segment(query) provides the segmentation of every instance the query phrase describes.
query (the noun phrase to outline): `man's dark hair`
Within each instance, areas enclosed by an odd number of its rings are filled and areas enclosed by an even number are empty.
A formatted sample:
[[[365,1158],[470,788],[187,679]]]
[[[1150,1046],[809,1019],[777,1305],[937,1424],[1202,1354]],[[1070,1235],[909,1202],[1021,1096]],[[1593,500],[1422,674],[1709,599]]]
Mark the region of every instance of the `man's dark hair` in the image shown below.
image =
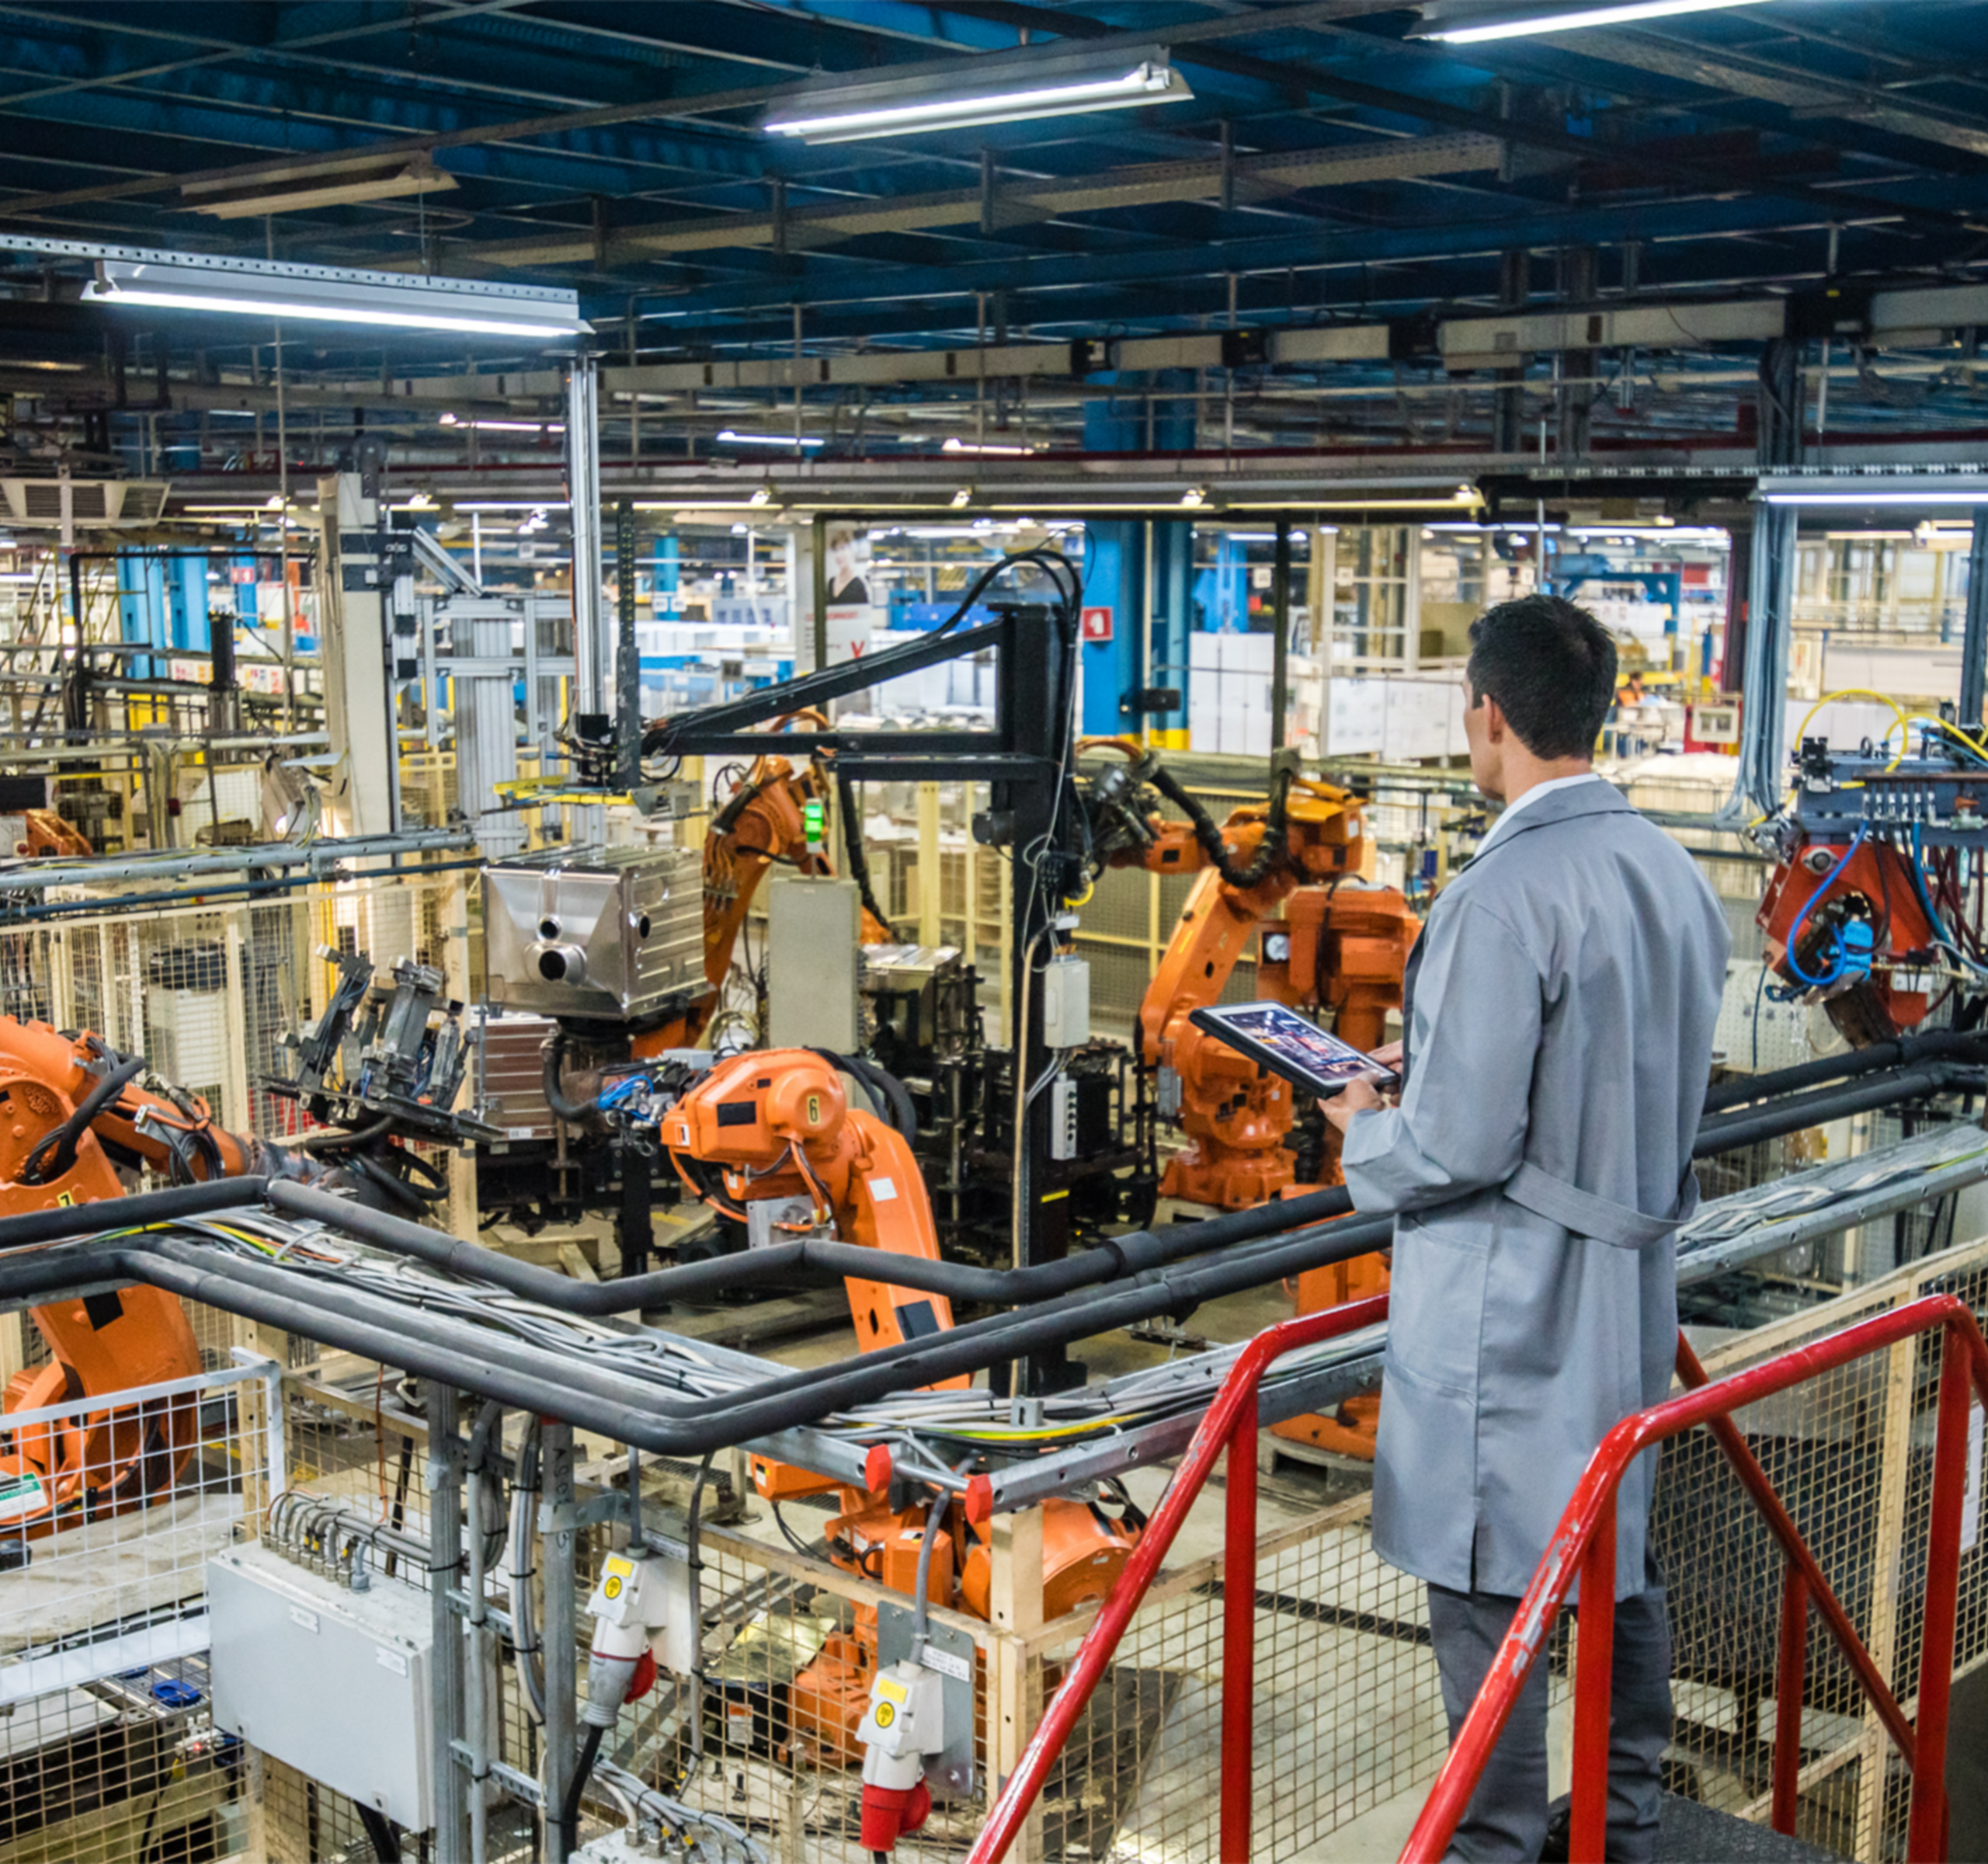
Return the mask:
[[[1590,613],[1561,597],[1536,594],[1494,606],[1472,624],[1467,675],[1473,708],[1488,697],[1496,701],[1519,742],[1535,756],[1546,760],[1590,755],[1615,693],[1618,653],[1610,635]]]

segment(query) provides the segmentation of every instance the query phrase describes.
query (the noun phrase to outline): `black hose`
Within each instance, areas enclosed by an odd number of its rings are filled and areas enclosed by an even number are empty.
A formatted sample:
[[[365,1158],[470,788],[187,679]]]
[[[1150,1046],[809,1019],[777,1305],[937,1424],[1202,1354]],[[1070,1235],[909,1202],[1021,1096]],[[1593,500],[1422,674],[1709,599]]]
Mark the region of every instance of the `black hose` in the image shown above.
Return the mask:
[[[860,902],[883,928],[890,941],[895,943],[897,934],[874,895],[862,833],[863,825],[852,778],[838,770],[836,776],[839,808],[842,819],[847,875],[857,884]]]
[[[569,1856],[577,1848],[579,1816],[583,1794],[597,1758],[604,1731],[598,1724],[589,1724],[582,1739],[575,1768],[561,1809],[560,1818],[565,1852]]]
[[[20,1168],[17,1182],[36,1186],[64,1175],[73,1166],[81,1135],[128,1083],[144,1070],[147,1063],[142,1056],[116,1058],[108,1071],[77,1104],[67,1119],[42,1138],[30,1151]]]
[[[102,1233],[110,1229],[131,1228],[202,1215],[217,1210],[238,1208],[260,1200],[269,1181],[257,1175],[196,1184],[82,1205],[53,1208],[0,1219],[0,1252]]]
[[[390,1820],[377,1808],[354,1800],[353,1806],[378,1864],[400,1864],[401,1853],[397,1834]]]
[[[1245,892],[1260,884],[1284,861],[1288,850],[1287,809],[1291,776],[1288,770],[1279,770],[1273,777],[1263,837],[1247,866],[1236,865],[1218,827],[1208,812],[1163,766],[1156,765],[1150,774],[1153,786],[1187,816],[1197,840],[1225,882]]]
[[[599,1111],[598,1098],[582,1103],[567,1100],[561,1091],[559,1080],[561,1063],[566,1048],[566,1038],[563,1031],[555,1031],[542,1047],[542,1087],[547,1106],[556,1117],[570,1125],[581,1125]]]
[[[354,1153],[346,1162],[346,1169],[364,1183],[380,1191],[388,1202],[396,1205],[410,1216],[419,1216],[424,1208],[422,1197],[400,1177],[377,1164],[369,1155]]]
[[[846,1055],[825,1048],[811,1048],[807,1051],[841,1071],[847,1073],[873,1093],[887,1122],[907,1141],[916,1137],[916,1108],[909,1089],[902,1080],[866,1057]]]
[[[1133,1232],[1054,1261],[1025,1268],[1000,1270],[889,1254],[860,1246],[810,1240],[675,1266],[642,1275],[590,1285],[305,1185],[283,1181],[269,1185],[267,1199],[279,1210],[331,1224],[378,1248],[425,1261],[454,1275],[486,1282],[570,1313],[594,1316],[704,1299],[740,1288],[789,1280],[804,1268],[871,1279],[922,1292],[999,1305],[1050,1299],[1216,1248],[1346,1215],[1352,1211],[1351,1196],[1342,1186],[1173,1227],[1169,1234]],[[91,1234],[106,1226],[86,1219],[67,1233]]]
[[[1862,1077],[1847,1085],[1837,1084],[1788,1097],[1778,1103],[1724,1115],[1701,1123],[1695,1156],[1740,1149],[1847,1116],[1929,1096],[1955,1086],[1979,1087],[1982,1071],[1958,1062],[1934,1061]]]
[[[1076,1299],[1054,1299],[821,1368],[783,1374],[727,1400],[669,1400],[651,1383],[363,1290],[182,1238],[123,1237],[0,1258],[0,1299],[30,1299],[95,1280],[137,1281],[539,1413],[663,1455],[693,1455],[815,1421],[825,1415],[1164,1314],[1187,1315],[1206,1302],[1368,1253],[1389,1240],[1392,1219],[1373,1216],[1320,1225],[1162,1269],[1125,1263],[1117,1285]],[[1699,1139],[1699,1156],[1872,1105],[1937,1090],[1952,1069],[1934,1067],[1835,1090],[1830,1108],[1816,1095],[1719,1125]],[[271,1202],[311,1202],[307,1212],[363,1235],[363,1226],[414,1228],[294,1186],[269,1186]],[[915,1265],[861,1250],[850,1271],[894,1281]],[[60,1214],[96,1226],[113,1213],[108,1203]],[[1217,1220],[1188,1228],[1190,1247],[1214,1241]],[[1237,1215],[1288,1223],[1295,1210],[1289,1206]],[[423,1231],[444,1252],[485,1253]]]
[[[1952,1059],[1988,1064],[1988,1033],[1934,1031],[1854,1048],[1768,1073],[1739,1077],[1716,1083],[1708,1090],[1704,1110],[1708,1115],[1748,1103],[1770,1099],[1807,1087],[1926,1060]]]

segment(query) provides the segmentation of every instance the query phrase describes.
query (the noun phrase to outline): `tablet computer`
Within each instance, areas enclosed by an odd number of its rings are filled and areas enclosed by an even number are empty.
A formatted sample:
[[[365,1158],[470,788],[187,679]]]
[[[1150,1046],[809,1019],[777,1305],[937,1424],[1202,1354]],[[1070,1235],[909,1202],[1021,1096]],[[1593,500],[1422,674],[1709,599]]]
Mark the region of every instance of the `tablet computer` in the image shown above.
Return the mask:
[[[1286,1005],[1273,1001],[1200,1009],[1190,1013],[1190,1022],[1270,1071],[1316,1095],[1332,1095],[1356,1079],[1389,1090],[1399,1087],[1399,1076],[1360,1050],[1319,1028]]]

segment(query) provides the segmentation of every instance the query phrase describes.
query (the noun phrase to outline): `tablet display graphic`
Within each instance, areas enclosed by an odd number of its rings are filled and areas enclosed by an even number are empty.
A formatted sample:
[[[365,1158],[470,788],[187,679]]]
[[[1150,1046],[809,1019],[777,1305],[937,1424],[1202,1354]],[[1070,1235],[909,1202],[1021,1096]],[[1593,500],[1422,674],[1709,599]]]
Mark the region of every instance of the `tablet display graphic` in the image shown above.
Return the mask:
[[[1317,1094],[1332,1094],[1357,1079],[1389,1089],[1399,1084],[1396,1073],[1335,1036],[1321,1030],[1283,1003],[1265,1002],[1194,1011],[1191,1022],[1284,1078]]]

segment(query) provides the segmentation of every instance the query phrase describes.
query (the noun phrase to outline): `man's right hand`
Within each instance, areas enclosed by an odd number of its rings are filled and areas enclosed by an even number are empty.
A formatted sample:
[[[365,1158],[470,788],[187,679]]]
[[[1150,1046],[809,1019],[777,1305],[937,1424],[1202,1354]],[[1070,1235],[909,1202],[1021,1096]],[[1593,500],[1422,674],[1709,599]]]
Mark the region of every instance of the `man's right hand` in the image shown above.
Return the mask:
[[[1378,1064],[1398,1071],[1404,1058],[1404,1043],[1400,1041],[1395,1041],[1371,1052],[1371,1059]]]

